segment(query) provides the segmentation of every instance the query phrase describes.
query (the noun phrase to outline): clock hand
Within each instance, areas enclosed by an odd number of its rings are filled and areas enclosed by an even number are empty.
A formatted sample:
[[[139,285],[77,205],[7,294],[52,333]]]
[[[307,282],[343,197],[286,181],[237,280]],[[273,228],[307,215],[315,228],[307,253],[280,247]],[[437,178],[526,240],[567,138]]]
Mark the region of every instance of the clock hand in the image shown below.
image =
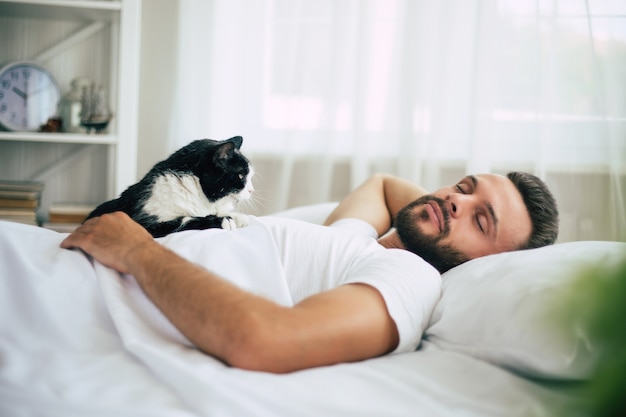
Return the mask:
[[[27,100],[27,94],[23,91],[16,87],[13,87],[12,89],[14,92],[25,100]]]
[[[36,90],[28,92],[28,96],[31,96],[39,93],[48,89],[49,89],[50,85],[49,84],[38,88]]]

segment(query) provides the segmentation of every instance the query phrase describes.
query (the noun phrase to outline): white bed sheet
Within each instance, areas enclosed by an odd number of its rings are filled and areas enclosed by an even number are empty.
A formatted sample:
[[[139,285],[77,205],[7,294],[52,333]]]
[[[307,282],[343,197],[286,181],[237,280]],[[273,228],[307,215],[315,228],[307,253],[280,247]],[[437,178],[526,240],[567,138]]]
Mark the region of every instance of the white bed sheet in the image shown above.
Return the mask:
[[[120,279],[116,273],[90,260],[80,252],[61,250],[57,246],[65,235],[37,228],[2,222],[0,229],[0,416],[249,416],[534,416],[549,415],[553,407],[572,399],[560,390],[549,388],[484,361],[429,345],[414,353],[388,356],[362,362],[323,367],[282,375],[246,371],[228,367],[188,346],[183,338],[144,297],[132,278]]]

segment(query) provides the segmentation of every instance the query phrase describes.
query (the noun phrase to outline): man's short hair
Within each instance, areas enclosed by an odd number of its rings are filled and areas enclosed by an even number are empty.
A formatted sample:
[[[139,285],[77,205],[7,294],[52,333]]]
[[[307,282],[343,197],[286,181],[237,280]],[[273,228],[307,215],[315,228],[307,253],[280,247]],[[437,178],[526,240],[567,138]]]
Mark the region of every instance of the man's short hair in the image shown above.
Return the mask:
[[[558,235],[559,221],[559,215],[556,201],[545,183],[539,178],[531,174],[524,172],[509,172],[506,176],[515,186],[520,193],[531,219],[532,229],[531,235],[527,241],[521,245],[516,249],[526,249],[542,247],[553,244],[556,240]]]

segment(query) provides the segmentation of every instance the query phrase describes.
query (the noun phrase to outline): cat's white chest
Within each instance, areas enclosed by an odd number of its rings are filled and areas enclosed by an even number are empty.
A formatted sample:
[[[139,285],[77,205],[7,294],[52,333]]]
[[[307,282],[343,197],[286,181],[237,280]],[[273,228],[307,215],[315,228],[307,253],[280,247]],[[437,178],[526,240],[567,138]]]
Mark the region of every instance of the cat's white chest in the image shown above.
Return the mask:
[[[144,206],[144,210],[148,213],[157,217],[159,221],[164,222],[181,217],[202,217],[210,215],[224,216],[230,214],[234,208],[235,204],[234,198],[228,196],[214,202],[210,202],[203,193],[199,180],[195,175],[181,175],[165,174],[157,178],[154,183],[149,197]]]

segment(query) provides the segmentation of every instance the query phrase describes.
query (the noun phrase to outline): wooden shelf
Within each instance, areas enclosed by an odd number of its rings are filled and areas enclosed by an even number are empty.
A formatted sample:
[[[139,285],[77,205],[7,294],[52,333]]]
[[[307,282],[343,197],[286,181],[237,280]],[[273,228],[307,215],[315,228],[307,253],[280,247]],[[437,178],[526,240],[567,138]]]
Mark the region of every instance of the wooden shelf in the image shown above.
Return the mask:
[[[38,18],[68,20],[114,20],[118,18],[122,6],[120,1],[68,0],[0,0],[0,16],[20,18]]]
[[[55,184],[48,189],[44,203],[63,201],[76,192],[84,193],[76,201],[111,198],[136,181],[136,169],[137,125],[141,14],[141,0],[0,0],[0,25],[9,25],[13,28],[28,28],[27,36],[9,37],[0,49],[3,63],[18,60],[30,60],[46,63],[50,70],[64,77],[63,85],[68,85],[72,76],[84,76],[100,83],[106,88],[110,107],[115,116],[106,134],[19,132],[0,131],[0,147],[8,153],[3,155],[4,171],[0,168],[0,174],[13,178],[45,177]],[[68,148],[54,144],[78,144],[68,155]],[[85,171],[85,175],[66,173],[72,169]],[[42,146],[23,146],[19,144],[34,143]],[[98,171],[91,171],[94,166]]]
[[[70,133],[52,133],[30,132],[0,132],[0,141],[13,141],[28,142],[51,143],[69,143],[92,144],[100,144],[113,145],[117,143],[117,136],[110,134],[92,134]]]

